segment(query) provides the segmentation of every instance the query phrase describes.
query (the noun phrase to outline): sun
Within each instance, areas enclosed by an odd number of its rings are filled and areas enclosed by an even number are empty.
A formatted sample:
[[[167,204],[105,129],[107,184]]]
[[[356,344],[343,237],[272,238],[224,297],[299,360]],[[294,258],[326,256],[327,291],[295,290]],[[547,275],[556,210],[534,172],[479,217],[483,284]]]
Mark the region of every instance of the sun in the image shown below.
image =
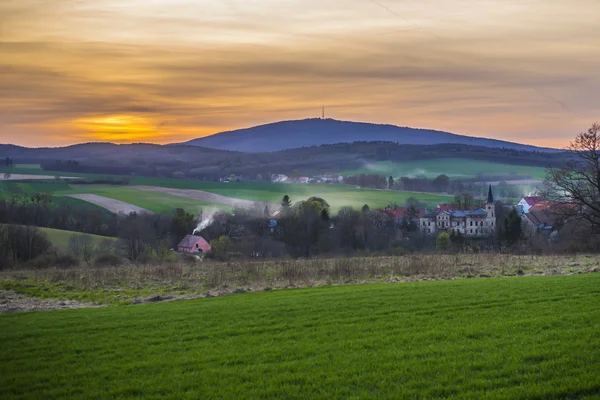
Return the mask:
[[[154,140],[158,137],[163,136],[166,132],[162,132],[154,121],[148,117],[129,115],[109,115],[107,116],[82,118],[74,121],[75,128],[85,136],[97,141],[126,142],[130,142],[146,140]]]

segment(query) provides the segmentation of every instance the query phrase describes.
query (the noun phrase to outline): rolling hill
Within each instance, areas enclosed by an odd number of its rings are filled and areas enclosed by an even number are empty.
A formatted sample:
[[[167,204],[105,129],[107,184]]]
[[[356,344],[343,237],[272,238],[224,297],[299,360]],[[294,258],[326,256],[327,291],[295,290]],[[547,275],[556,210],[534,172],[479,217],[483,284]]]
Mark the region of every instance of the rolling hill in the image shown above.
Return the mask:
[[[402,144],[422,145],[445,144],[462,144],[466,145],[519,150],[552,152],[558,150],[486,138],[465,136],[441,131],[388,125],[312,118],[310,119],[278,122],[249,128],[219,133],[211,136],[190,140],[187,144],[209,148],[224,150],[250,152],[271,152],[302,147],[316,146],[325,144],[346,143],[365,141],[384,141]]]

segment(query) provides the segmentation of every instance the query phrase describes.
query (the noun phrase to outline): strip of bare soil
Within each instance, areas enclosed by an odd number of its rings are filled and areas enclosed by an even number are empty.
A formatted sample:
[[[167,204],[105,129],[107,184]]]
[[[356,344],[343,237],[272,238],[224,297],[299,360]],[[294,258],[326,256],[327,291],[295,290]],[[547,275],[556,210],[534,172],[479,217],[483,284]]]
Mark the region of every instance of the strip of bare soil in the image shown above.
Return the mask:
[[[61,309],[69,309],[89,307],[98,307],[98,305],[71,300],[43,299],[35,298],[16,293],[11,290],[0,290],[0,313],[15,312],[37,311]]]
[[[93,194],[74,194],[68,196],[89,202],[95,204],[108,210],[116,214],[122,213],[126,214],[130,214],[131,212],[135,212],[139,214],[152,214],[152,212],[143,208],[122,201],[101,196]]]
[[[271,212],[279,209],[279,205],[272,203],[264,202],[260,202],[230,197],[200,190],[186,189],[176,189],[164,187],[146,186],[135,186],[132,188],[140,190],[158,192],[190,199],[206,202],[224,204],[233,207],[251,209],[268,207]]]

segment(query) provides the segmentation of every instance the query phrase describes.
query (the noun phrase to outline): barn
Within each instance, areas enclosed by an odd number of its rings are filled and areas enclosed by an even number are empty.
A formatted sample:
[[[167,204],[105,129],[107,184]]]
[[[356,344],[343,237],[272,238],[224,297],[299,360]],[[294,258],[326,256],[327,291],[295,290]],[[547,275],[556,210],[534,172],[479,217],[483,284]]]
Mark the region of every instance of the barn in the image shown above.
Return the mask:
[[[178,252],[185,253],[194,253],[198,252],[203,253],[207,253],[211,251],[211,246],[202,236],[188,235],[178,244]]]

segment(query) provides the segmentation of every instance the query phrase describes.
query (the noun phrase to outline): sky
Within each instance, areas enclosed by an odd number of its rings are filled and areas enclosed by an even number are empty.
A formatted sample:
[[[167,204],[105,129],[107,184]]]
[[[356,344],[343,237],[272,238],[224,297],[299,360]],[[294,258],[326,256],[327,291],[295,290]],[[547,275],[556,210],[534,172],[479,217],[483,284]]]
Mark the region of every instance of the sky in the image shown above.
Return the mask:
[[[600,0],[293,0],[0,0],[0,142],[36,147],[57,146],[91,141],[171,143],[274,121],[320,117],[322,104],[330,118],[445,130],[454,133],[564,148],[574,136],[600,119]]]

